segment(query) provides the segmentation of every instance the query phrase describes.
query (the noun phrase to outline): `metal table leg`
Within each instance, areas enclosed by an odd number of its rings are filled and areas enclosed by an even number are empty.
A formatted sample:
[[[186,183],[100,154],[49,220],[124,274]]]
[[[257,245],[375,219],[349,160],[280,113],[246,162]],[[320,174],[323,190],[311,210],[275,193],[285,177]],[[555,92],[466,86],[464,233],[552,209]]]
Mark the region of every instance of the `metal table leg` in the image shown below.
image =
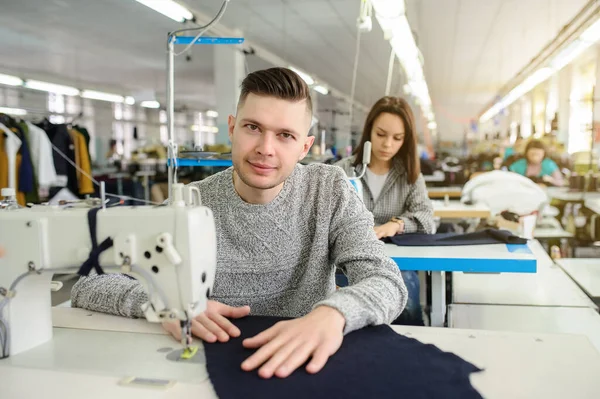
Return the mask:
[[[446,310],[446,291],[445,272],[441,271],[431,271],[431,283],[432,303],[430,320],[431,318],[431,326],[436,327],[442,327],[444,326]]]

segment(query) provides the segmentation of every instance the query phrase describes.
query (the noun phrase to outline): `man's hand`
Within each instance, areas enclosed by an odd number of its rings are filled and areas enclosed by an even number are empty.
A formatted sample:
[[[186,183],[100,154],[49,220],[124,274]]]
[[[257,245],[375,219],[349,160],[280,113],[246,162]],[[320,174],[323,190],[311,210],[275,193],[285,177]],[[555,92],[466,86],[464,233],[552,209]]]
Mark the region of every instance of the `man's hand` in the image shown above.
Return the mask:
[[[324,366],[329,358],[340,348],[343,340],[343,331],[345,324],[345,317],[335,309],[327,306],[319,306],[307,315],[301,318],[277,323],[272,327],[253,337],[242,341],[245,348],[261,348],[242,363],[241,368],[246,371],[250,371],[260,367],[258,374],[263,378],[268,379],[274,375],[280,378],[285,378],[312,357],[312,361],[306,366],[306,371],[312,374],[319,372]]]
[[[205,311],[192,320],[192,334],[209,343],[220,342],[227,342],[230,337],[239,337],[241,333],[239,329],[232,324],[227,318],[232,318],[234,319],[246,317],[250,312],[250,306],[238,307],[232,307],[215,301],[209,300]],[[177,340],[181,340],[181,328],[178,320],[173,322],[167,322],[163,323],[163,327]]]
[[[400,233],[402,229],[400,224],[395,222],[387,222],[387,223],[375,227],[374,229],[378,239],[388,237],[392,237]]]

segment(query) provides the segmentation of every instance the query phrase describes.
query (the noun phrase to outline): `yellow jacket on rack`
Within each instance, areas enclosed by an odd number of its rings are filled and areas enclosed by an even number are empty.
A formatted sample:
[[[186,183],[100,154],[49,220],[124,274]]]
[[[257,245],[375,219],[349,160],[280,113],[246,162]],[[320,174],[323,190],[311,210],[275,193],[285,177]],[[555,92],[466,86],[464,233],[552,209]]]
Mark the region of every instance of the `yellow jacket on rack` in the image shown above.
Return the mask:
[[[89,153],[85,138],[82,133],[74,129],[69,130],[75,149],[75,162],[81,170],[77,170],[77,175],[79,191],[79,195],[94,194],[94,188],[92,180],[88,176],[92,175]],[[81,172],[85,172],[85,174]]]

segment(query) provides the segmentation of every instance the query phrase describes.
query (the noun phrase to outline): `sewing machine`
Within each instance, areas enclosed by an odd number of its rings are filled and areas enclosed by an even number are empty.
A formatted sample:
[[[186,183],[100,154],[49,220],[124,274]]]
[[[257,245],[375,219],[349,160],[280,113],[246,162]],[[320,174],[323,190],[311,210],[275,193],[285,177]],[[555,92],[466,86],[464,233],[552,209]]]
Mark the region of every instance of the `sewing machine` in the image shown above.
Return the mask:
[[[201,206],[197,188],[175,184],[172,204],[163,206],[119,207],[103,209],[91,208],[84,203],[79,203],[70,208],[51,206],[40,206],[0,212],[0,319],[5,325],[0,325],[0,343],[6,346],[3,356],[19,354],[52,339],[50,284],[53,273],[79,273],[85,275],[92,269],[109,273],[123,273],[138,279],[148,294],[149,300],[142,308],[148,321],[159,322],[180,320],[183,332],[181,341],[187,345],[191,340],[191,320],[205,309],[214,281],[216,262],[216,236],[213,215],[210,209]],[[94,265],[95,255],[100,266]]]

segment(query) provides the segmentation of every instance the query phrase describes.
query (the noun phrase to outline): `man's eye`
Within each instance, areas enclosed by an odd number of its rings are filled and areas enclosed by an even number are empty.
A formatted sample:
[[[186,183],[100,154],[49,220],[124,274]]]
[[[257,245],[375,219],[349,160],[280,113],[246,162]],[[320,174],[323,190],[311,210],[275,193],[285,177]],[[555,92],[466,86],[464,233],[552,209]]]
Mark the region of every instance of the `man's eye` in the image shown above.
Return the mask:
[[[259,129],[258,126],[251,124],[247,124],[246,126],[249,130],[253,131],[257,131]]]
[[[287,133],[281,133],[281,137],[283,137],[285,139],[292,139],[295,137],[291,134]]]

